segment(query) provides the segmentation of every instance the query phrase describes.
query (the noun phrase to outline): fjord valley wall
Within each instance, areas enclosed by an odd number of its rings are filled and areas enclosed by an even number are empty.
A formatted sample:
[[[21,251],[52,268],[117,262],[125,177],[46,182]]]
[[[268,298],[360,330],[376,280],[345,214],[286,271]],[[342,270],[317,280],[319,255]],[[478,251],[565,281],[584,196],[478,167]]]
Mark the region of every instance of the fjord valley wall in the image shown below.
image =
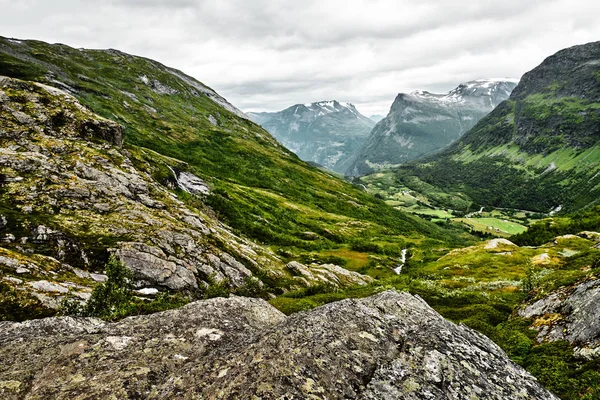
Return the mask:
[[[564,210],[577,210],[597,203],[600,193],[600,149],[600,41],[564,49],[548,58],[536,68],[524,75],[508,100],[503,102],[459,140],[442,153],[398,169],[399,177],[416,176],[427,182],[453,192],[464,192],[476,202],[483,205],[549,212],[558,207]]]
[[[446,94],[436,94],[423,91],[416,91],[409,94],[399,94],[392,105],[389,114],[376,125],[363,145],[341,165],[346,176],[360,176],[410,161],[420,157],[433,154],[440,151],[458,139],[496,106],[507,98],[516,85],[515,81],[483,79],[464,83]]]
[[[81,299],[88,299],[97,280],[105,280],[104,266],[111,254],[132,271],[136,290],[154,294],[183,292],[196,299],[211,293],[211,287],[270,296],[291,289],[320,284],[339,286],[369,282],[372,278],[363,273],[391,275],[396,256],[407,242],[417,242],[426,237],[442,249],[451,242],[456,246],[471,239],[463,232],[447,230],[392,209],[351,185],[301,161],[246,116],[205,85],[182,73],[152,61],[115,51],[84,50],[39,42],[0,39],[0,73],[19,78],[2,78],[2,216],[4,271],[15,279],[4,283],[15,307],[12,317],[20,319],[19,304],[32,304],[43,316],[56,310],[69,290]],[[338,265],[354,261],[354,256],[361,258],[354,271],[348,271]],[[313,272],[301,274],[307,270],[302,263],[316,264]],[[377,262],[367,262],[371,254],[377,254]],[[363,253],[348,250],[352,247],[366,249]]]

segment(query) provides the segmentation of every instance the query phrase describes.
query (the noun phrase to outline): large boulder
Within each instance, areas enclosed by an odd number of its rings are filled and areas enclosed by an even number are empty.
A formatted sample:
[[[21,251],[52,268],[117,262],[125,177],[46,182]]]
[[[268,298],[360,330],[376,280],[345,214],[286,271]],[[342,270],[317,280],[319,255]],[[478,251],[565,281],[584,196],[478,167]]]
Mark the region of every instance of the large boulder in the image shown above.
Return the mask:
[[[88,318],[51,318],[18,323],[0,322],[0,358],[11,362],[0,363],[0,395],[7,399],[31,398],[80,399],[112,398],[127,399],[197,398],[208,399],[502,399],[556,399],[529,374],[509,360],[503,351],[484,336],[462,325],[456,325],[444,319],[419,298],[406,293],[389,291],[369,298],[332,303],[313,310],[286,317],[262,300],[237,297],[199,301],[178,309],[147,316],[131,317],[116,323],[108,323]]]

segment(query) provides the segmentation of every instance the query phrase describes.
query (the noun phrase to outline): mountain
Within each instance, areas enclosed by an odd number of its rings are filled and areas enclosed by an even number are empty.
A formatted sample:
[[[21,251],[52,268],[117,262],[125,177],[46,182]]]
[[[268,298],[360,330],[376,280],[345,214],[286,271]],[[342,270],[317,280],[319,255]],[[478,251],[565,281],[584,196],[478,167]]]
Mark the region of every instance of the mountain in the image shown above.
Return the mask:
[[[277,140],[304,160],[314,162],[337,172],[342,172],[338,166],[354,151],[362,144],[375,124],[373,121],[359,113],[354,105],[333,100],[317,102],[309,104],[297,104],[277,113],[251,113],[250,117],[273,135]]]
[[[398,170],[399,176],[413,175],[449,191],[464,192],[481,205],[549,212],[553,210],[574,210],[598,203],[600,190],[600,41],[564,49],[546,59],[538,66],[523,76],[508,100],[504,101],[465,135],[442,153]]]
[[[154,61],[112,50],[86,50],[39,42],[0,38],[0,73],[11,77],[0,77],[0,271],[7,279],[0,281],[1,319],[22,319],[55,313],[68,292],[85,301],[96,284],[107,279],[107,266],[112,256],[131,271],[134,289],[152,294],[182,292],[191,298],[206,297],[221,289],[269,296],[304,287],[325,284],[337,287],[371,282],[372,278],[340,267],[353,261],[357,253],[367,261],[369,254],[383,253],[369,271],[375,276],[390,276],[400,247],[429,236],[441,247],[471,239],[459,232],[451,232],[395,210],[348,183],[302,161],[214,91],[191,77]],[[346,252],[351,245],[360,248],[356,254]],[[326,247],[327,254],[316,253]]]
[[[382,115],[373,115],[369,116],[369,120],[370,119],[376,123],[382,120],[382,119],[386,117]]]
[[[554,400],[558,399],[521,367],[509,360],[504,352],[486,337],[462,325],[457,325],[443,318],[419,298],[406,293],[387,291],[369,298],[337,302],[313,310],[287,317],[262,300],[239,297],[211,299],[192,303],[182,308],[152,315],[128,318],[116,323],[109,323],[93,318],[49,318],[22,323],[0,322],[0,357],[11,362],[0,364],[0,394],[6,399],[41,398],[105,398],[110,393],[122,399],[186,399],[190,398],[231,399],[393,399],[460,399],[464,398]]]
[[[478,80],[464,83],[446,94],[435,94],[424,91],[416,91],[409,94],[398,94],[387,116],[378,122],[363,145],[341,166],[346,176],[361,176],[381,168],[403,163],[425,155],[435,153],[455,141],[504,100],[508,98],[517,83],[507,80]]]

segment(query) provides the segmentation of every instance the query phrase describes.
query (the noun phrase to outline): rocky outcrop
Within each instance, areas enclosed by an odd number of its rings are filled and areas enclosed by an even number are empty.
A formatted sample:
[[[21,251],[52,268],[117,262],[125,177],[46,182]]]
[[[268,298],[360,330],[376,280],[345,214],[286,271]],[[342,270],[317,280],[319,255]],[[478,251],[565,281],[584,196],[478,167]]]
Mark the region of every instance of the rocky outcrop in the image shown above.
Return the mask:
[[[252,274],[246,265],[259,269],[284,269],[284,264],[272,254],[234,235],[217,221],[198,210],[191,210],[151,176],[152,166],[122,149],[123,131],[119,125],[94,115],[69,94],[45,85],[0,77],[0,205],[1,212],[0,227],[5,249],[0,249],[4,259],[13,261],[0,264],[0,270],[13,280],[4,280],[17,289],[29,292],[51,308],[59,305],[61,296],[70,290],[80,297],[89,296],[90,289],[96,282],[92,274],[100,273],[110,251],[133,271],[136,288],[151,287],[166,290],[196,291],[213,282],[226,280],[232,287],[241,287]],[[193,194],[208,194],[208,188],[201,179],[190,173],[181,171],[176,178],[180,187]],[[221,243],[228,251],[218,248],[214,243]],[[177,162],[159,159],[155,163]],[[28,273],[19,273],[19,268],[26,268]]]
[[[340,287],[356,285],[366,285],[374,280],[369,276],[360,274],[356,272],[347,270],[335,264],[312,264],[308,266],[295,261],[286,264],[286,268],[293,274],[295,279],[301,281],[305,286],[324,285],[330,285],[336,287]]]
[[[111,397],[125,399],[141,398],[280,399],[392,399],[557,399],[525,371],[508,360],[505,354],[488,339],[464,326],[458,326],[445,320],[420,299],[407,294],[390,291],[369,298],[332,303],[314,310],[286,317],[262,300],[245,298],[213,299],[190,304],[180,309],[147,316],[131,317],[116,323],[105,323],[97,319],[52,318],[16,323],[0,322],[0,357],[11,362],[0,364],[0,394],[7,399],[35,398],[86,399]]]
[[[546,341],[567,340],[575,346],[575,353],[585,357],[600,357],[600,309],[598,305],[600,301],[600,280],[592,280],[568,287],[564,287],[537,301],[517,311],[521,317],[534,319],[533,328],[538,330],[538,341]]]
[[[110,253],[133,271],[135,289],[184,291],[195,293],[214,283],[225,282],[233,288],[241,288],[258,270],[273,279],[289,277],[290,273],[283,262],[271,252],[233,234],[229,228],[204,211],[189,207],[169,190],[177,187],[193,195],[209,195],[208,185],[197,176],[185,170],[187,163],[148,151],[122,149],[122,130],[117,124],[94,115],[69,94],[48,86],[0,77],[0,240],[4,248],[0,248],[0,256],[11,262],[0,263],[0,270],[5,282],[16,290],[28,292],[48,307],[56,308],[68,291],[85,300],[95,283]],[[320,274],[337,286],[362,282],[343,268],[324,268]],[[153,176],[153,171],[160,169],[163,177],[168,176],[167,183],[160,184]],[[311,283],[303,279],[295,279],[298,288]]]

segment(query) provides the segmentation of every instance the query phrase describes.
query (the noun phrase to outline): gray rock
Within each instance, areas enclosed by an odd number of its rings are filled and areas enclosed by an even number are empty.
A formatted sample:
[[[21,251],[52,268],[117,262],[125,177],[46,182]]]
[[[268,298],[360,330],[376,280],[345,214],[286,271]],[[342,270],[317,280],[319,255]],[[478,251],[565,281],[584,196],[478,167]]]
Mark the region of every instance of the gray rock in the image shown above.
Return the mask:
[[[2,237],[1,241],[5,243],[11,243],[15,241],[16,239],[16,238],[13,234],[9,233],[7,233]]]
[[[534,326],[539,330],[538,341],[566,340],[581,348],[594,348],[600,346],[600,309],[598,305],[600,301],[600,280],[590,280],[571,287],[564,287],[551,294],[520,310],[518,314],[525,318],[543,318]],[[586,352],[592,355],[596,352]]]
[[[26,283],[33,288],[38,291],[45,292],[60,293],[65,294],[69,292],[68,288],[62,285],[44,280],[39,281],[34,281]]]
[[[304,286],[312,286],[322,284],[326,284],[338,287],[353,285],[365,285],[373,280],[371,277],[347,270],[339,266],[332,264],[324,264],[322,265],[314,264],[307,266],[296,261],[292,261],[285,266],[292,274],[296,275],[296,279],[301,281]]]
[[[178,398],[237,399],[483,399],[557,399],[520,367],[512,363],[500,349],[488,339],[464,326],[458,326],[444,319],[417,297],[390,291],[362,300],[346,300],[287,317],[262,300],[245,298],[214,299],[192,303],[180,309],[146,316],[131,317],[117,323],[108,323],[86,318],[51,318],[20,323],[0,322],[0,357],[13,362],[0,364],[0,382],[13,382],[0,387],[0,392],[6,399],[35,398],[121,398],[174,399]]]
[[[175,262],[168,259],[168,257],[160,248],[141,243],[131,242],[119,243],[119,248],[115,249],[114,253],[120,261],[133,271],[134,277],[136,280],[153,285],[162,286],[174,290],[189,290],[198,288],[194,272]]]
[[[193,174],[186,172],[182,172],[177,175],[177,183],[179,188],[189,193],[194,194],[199,194],[206,195],[210,193],[210,190],[207,184],[201,179]]]

